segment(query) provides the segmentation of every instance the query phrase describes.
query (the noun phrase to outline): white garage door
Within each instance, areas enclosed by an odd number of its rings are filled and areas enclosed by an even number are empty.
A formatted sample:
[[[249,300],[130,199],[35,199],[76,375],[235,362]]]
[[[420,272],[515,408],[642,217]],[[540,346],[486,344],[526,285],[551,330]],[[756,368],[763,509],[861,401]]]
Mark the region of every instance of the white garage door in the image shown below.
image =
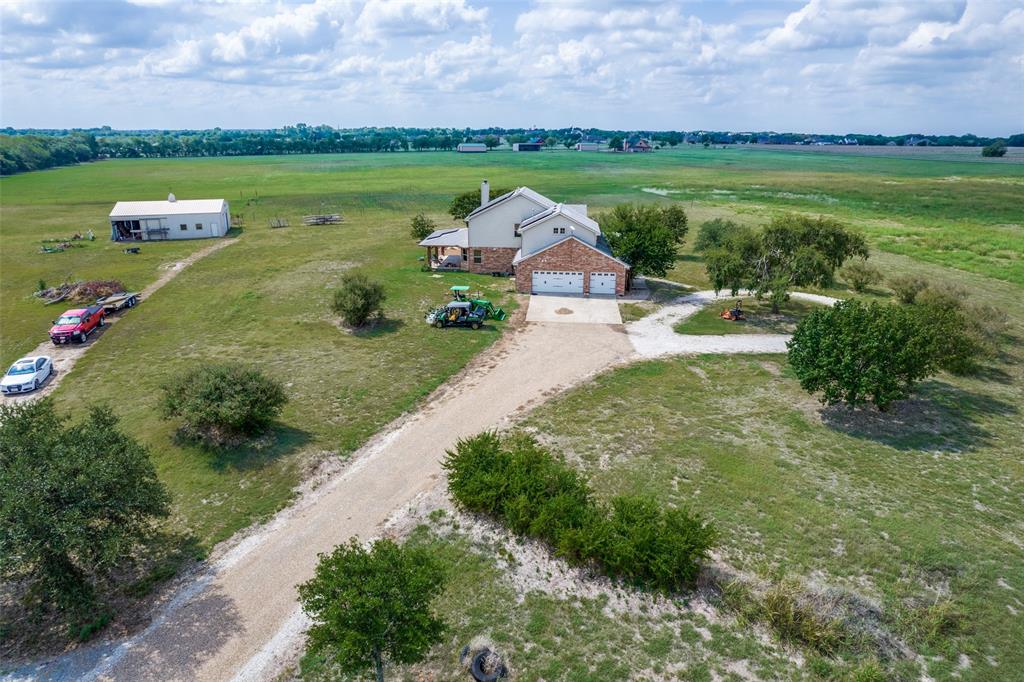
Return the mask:
[[[616,292],[616,281],[617,277],[616,273],[600,272],[590,272],[589,290],[590,294],[609,294],[614,295]]]
[[[550,271],[532,271],[532,292],[537,293],[583,293],[584,276],[582,272]]]

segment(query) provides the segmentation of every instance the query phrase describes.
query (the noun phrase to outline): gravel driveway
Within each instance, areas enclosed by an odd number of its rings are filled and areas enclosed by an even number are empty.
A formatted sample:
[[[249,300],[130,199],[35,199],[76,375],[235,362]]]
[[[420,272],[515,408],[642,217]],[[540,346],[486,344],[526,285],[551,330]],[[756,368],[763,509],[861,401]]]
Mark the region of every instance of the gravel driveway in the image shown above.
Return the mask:
[[[349,462],[266,524],[231,540],[215,552],[205,573],[186,583],[164,606],[147,629],[126,642],[99,644],[14,673],[15,678],[149,680],[271,679],[301,644],[306,622],[298,606],[295,586],[311,577],[319,554],[355,535],[366,539],[378,534],[382,523],[393,513],[439,482],[442,472],[439,458],[460,438],[502,426],[558,392],[633,356],[632,346],[620,327],[598,324],[578,325],[528,323],[506,333],[496,346],[481,353],[471,365],[429,397],[425,409],[399,419],[351,457]],[[571,346],[574,353],[551,352]]]
[[[786,342],[792,337],[784,334],[685,335],[674,332],[673,327],[694,314],[710,303],[721,300],[730,300],[736,297],[725,294],[717,295],[712,291],[701,291],[683,297],[648,316],[626,325],[626,331],[637,354],[645,358],[652,358],[675,354],[772,353],[786,353]],[[792,298],[828,305],[834,304],[838,299],[820,295],[792,292]]]

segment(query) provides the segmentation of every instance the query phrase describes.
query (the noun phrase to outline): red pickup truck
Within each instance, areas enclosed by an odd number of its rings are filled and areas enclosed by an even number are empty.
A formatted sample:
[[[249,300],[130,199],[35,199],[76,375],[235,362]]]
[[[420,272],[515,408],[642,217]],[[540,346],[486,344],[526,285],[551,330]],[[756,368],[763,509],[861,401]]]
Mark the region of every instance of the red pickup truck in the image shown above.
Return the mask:
[[[101,305],[83,308],[68,310],[57,319],[49,331],[49,336],[55,345],[65,344],[74,341],[84,343],[89,335],[96,329],[104,325],[105,308]]]

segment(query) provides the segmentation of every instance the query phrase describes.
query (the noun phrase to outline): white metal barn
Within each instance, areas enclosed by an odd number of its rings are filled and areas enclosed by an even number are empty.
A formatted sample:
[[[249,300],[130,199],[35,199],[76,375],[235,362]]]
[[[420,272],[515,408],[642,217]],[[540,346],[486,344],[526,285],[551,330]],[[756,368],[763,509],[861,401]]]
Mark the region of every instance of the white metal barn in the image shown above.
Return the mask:
[[[179,200],[170,193],[166,201],[131,201],[117,202],[109,215],[111,226],[111,233],[113,241],[143,241],[204,238],[225,236],[230,228],[230,215],[228,202],[223,199]]]

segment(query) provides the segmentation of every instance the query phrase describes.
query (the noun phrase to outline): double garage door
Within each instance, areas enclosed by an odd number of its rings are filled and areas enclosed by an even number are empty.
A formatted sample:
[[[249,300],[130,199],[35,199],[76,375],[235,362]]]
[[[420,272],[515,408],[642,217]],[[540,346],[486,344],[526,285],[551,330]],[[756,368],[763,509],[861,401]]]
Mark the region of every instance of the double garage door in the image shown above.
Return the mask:
[[[532,274],[532,292],[537,293],[583,293],[584,272],[558,271],[539,271],[535,270]]]
[[[584,273],[568,271],[532,271],[532,292],[537,293],[571,293],[582,294],[584,290]],[[616,273],[591,272],[589,276],[589,293],[594,294],[607,294],[614,295],[616,291]]]

